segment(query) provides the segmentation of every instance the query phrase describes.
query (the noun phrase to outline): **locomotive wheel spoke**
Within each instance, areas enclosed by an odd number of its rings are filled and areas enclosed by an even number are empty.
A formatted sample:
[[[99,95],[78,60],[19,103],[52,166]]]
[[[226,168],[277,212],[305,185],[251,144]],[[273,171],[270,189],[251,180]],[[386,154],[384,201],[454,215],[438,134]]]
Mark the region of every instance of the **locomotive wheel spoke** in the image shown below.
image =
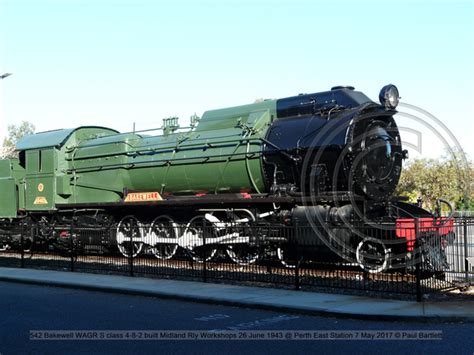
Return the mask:
[[[239,244],[230,245],[226,248],[226,252],[232,261],[240,265],[248,265],[256,262],[260,255],[260,248],[257,246],[252,246],[247,243],[237,243]],[[247,240],[252,232],[248,225],[238,226],[230,229],[229,233],[236,232],[240,236],[237,238],[241,238]]]
[[[130,257],[134,258],[138,256],[141,252],[143,248],[143,228],[137,218],[133,216],[125,216],[119,223],[117,227],[117,233],[116,235],[118,248],[121,254],[128,258]]]
[[[362,240],[358,245],[356,251],[356,258],[359,265],[362,269],[370,273],[377,273],[385,271],[388,267],[389,255],[389,251],[383,242],[377,239],[368,237]]]
[[[188,224],[185,231],[184,235],[190,238],[197,238],[202,239],[205,237],[209,238],[214,236],[214,229],[211,223],[206,220],[205,216],[199,215],[192,218]],[[204,245],[195,246],[189,245],[186,250],[193,260],[197,262],[201,262],[208,261],[212,259],[216,253],[217,249],[210,245],[206,245],[204,239]]]
[[[1,242],[0,243],[0,252],[6,251],[6,250],[10,249],[10,248],[9,244]]]
[[[300,261],[298,260],[296,250],[289,245],[280,245],[277,249],[277,255],[279,260],[281,264],[287,268],[293,269],[297,266]]]
[[[152,223],[150,227],[149,234],[155,234],[159,238],[173,238],[178,239],[178,230],[177,226],[174,222],[171,217],[167,216],[158,216]],[[171,259],[175,254],[178,248],[178,244],[168,244],[158,243],[151,247],[151,251],[158,259],[165,260]]]
[[[254,263],[258,260],[259,256],[259,248],[250,246],[245,244],[241,245],[237,244],[235,245],[229,246],[226,250],[227,255],[229,256],[231,260],[240,265],[248,265]]]
[[[257,246],[252,246],[247,243],[236,243],[238,244],[230,245],[226,248],[226,252],[230,259],[237,264],[242,265],[248,265],[256,262],[260,255],[260,248]],[[237,233],[238,237],[244,240],[248,240],[252,235],[252,228],[250,227],[250,223],[255,221],[255,216],[249,211],[233,211],[232,216],[232,227],[229,227],[228,234]],[[249,222],[243,223],[239,223],[238,220],[248,219]]]

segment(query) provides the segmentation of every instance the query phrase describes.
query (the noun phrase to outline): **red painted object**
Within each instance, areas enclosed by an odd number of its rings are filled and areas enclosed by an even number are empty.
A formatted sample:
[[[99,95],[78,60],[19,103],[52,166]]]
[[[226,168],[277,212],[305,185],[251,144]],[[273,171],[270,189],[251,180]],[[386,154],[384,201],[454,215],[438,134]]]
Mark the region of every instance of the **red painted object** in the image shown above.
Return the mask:
[[[445,235],[453,231],[453,224],[454,220],[452,219],[447,220],[446,218],[433,218],[430,217],[426,218],[418,218],[418,229],[420,233],[434,232],[437,236]],[[399,238],[403,238],[407,239],[407,251],[413,251],[415,243],[416,237],[416,230],[415,226],[416,220],[413,218],[401,218],[396,220],[396,236]]]

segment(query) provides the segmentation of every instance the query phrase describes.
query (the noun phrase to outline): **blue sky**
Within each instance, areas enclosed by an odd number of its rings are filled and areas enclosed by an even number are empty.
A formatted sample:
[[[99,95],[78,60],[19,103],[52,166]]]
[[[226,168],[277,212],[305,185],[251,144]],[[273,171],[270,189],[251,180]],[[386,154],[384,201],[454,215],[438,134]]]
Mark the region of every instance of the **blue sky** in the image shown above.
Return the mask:
[[[0,82],[0,137],[5,134],[7,125],[27,120],[36,125],[38,131],[82,125],[104,125],[128,132],[135,121],[138,129],[159,127],[164,117],[179,116],[184,126],[193,113],[202,114],[205,110],[253,102],[257,98],[276,98],[326,90],[335,85],[350,84],[376,101],[381,87],[388,83],[397,84],[404,102],[419,106],[436,116],[454,133],[463,148],[474,158],[474,6],[472,1],[365,1],[361,2],[339,1],[226,1],[78,0],[0,0],[0,73],[11,72],[15,74]],[[436,155],[442,151],[442,144],[427,134],[423,155]],[[411,127],[412,122],[400,118],[401,125]]]

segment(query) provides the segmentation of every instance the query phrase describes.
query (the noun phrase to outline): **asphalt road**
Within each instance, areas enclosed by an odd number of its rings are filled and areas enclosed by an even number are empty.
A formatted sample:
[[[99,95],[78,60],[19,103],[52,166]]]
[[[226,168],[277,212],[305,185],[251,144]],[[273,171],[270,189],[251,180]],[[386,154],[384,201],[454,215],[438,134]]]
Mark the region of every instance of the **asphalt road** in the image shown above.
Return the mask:
[[[309,316],[250,309],[167,300],[145,297],[122,295],[0,282],[0,355],[19,354],[108,354],[188,353],[205,354],[217,353],[234,354],[250,353],[269,354],[308,354],[312,353],[385,354],[397,353],[408,354],[474,354],[474,324],[450,323],[379,322]],[[151,336],[174,330],[194,330],[197,335],[199,331],[212,330],[213,335],[231,331],[238,336],[244,334],[247,338],[262,330],[276,331],[268,334],[276,339],[288,329],[293,336],[291,340],[136,340],[138,336],[144,337],[145,331]],[[331,337],[340,336],[349,337],[350,331],[358,331],[357,337],[370,330],[377,336],[391,336],[412,330],[441,331],[441,340],[295,340],[295,334],[319,334]],[[71,330],[86,330],[104,337],[121,337],[125,340],[44,340],[45,335],[58,333],[45,331],[62,330],[64,334],[82,335]],[[296,332],[304,329],[311,332]]]

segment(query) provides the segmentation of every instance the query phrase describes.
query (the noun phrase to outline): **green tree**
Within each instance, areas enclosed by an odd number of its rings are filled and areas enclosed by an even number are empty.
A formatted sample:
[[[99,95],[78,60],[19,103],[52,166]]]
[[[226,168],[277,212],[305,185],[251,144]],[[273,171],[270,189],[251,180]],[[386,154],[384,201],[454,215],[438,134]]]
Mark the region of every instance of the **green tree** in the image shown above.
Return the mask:
[[[15,147],[18,140],[27,135],[35,133],[35,126],[31,123],[27,121],[23,121],[18,125],[8,125],[8,136],[4,139],[2,148],[0,154],[1,159],[8,158],[13,158],[17,157],[17,153],[15,151]]]
[[[458,209],[471,209],[473,206],[474,197],[471,190],[471,180],[473,176],[474,170],[471,162],[467,162],[463,159],[461,154],[454,153],[449,157],[445,157],[438,159],[418,159],[411,161],[404,167],[396,193],[399,195],[408,197],[411,202],[415,202],[420,197],[422,198],[424,207],[429,209],[433,209],[437,199],[442,198],[449,201]]]

